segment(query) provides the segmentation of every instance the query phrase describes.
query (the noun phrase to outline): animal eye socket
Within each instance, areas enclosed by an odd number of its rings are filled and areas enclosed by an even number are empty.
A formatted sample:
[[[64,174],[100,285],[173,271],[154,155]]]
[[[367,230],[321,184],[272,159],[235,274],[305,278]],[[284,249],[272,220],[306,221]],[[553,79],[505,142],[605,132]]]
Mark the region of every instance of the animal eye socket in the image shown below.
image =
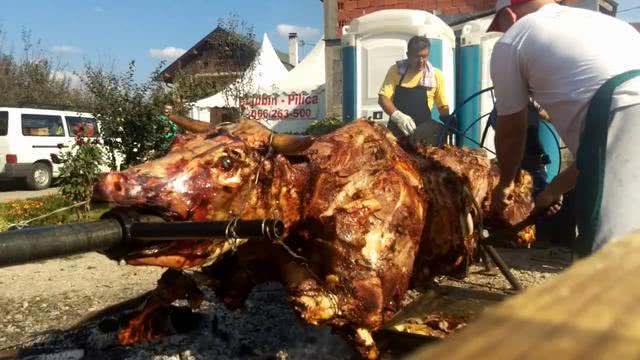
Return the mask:
[[[233,158],[229,156],[222,156],[218,161],[219,166],[223,169],[223,170],[228,171],[232,169],[234,164]]]

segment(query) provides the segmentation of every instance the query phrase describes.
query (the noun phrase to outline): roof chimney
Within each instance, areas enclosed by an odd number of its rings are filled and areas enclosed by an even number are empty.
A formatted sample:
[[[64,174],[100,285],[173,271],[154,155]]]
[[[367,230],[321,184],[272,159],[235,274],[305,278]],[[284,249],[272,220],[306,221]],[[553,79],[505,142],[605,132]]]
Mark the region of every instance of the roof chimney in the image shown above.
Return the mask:
[[[294,66],[298,66],[298,37],[297,33],[289,33],[289,40],[288,44],[289,56],[289,63]]]

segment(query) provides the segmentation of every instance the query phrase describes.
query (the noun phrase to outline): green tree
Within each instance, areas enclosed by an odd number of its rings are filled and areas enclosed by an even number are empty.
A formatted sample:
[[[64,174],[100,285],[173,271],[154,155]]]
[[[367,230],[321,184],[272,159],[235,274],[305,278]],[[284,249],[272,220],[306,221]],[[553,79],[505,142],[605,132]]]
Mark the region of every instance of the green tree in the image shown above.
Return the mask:
[[[163,105],[171,102],[171,96],[162,83],[156,80],[159,68],[151,75],[150,79],[142,83],[138,83],[134,80],[135,74],[135,64],[132,60],[126,72],[118,73],[106,71],[102,68],[86,64],[83,80],[84,85],[91,94],[93,102],[92,106],[94,114],[101,126],[103,140],[110,152],[109,156],[112,166],[116,163],[116,154],[120,153],[123,157],[122,166],[126,167],[143,162],[161,155],[167,140],[163,136],[168,130],[168,124],[161,119]]]
[[[17,56],[13,52],[5,50],[4,41],[4,33],[0,30],[0,105],[7,106],[22,106],[68,108],[75,110],[87,109],[89,105],[87,95],[80,89],[72,86],[71,79],[77,75],[66,71],[60,60],[47,55],[42,49],[40,41],[32,42],[31,33],[23,30],[22,37],[23,46],[21,55]]]

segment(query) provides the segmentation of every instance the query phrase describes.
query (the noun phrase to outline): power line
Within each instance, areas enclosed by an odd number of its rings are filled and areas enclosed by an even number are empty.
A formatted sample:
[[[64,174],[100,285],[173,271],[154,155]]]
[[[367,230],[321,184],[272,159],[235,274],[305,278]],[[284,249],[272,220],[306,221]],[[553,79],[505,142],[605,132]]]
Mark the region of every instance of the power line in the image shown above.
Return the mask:
[[[634,6],[636,7],[627,8],[629,9],[618,10],[617,13],[621,13],[630,11],[638,9],[640,9],[640,6]]]

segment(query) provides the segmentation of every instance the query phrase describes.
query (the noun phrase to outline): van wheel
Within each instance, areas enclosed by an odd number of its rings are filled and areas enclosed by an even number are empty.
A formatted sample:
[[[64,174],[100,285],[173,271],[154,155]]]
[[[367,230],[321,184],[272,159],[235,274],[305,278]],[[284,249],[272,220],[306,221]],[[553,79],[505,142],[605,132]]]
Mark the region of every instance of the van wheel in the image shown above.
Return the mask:
[[[38,162],[38,163],[33,164],[30,173],[26,179],[26,182],[29,188],[33,190],[41,190],[50,187],[52,179],[52,171],[51,167],[46,164]]]

